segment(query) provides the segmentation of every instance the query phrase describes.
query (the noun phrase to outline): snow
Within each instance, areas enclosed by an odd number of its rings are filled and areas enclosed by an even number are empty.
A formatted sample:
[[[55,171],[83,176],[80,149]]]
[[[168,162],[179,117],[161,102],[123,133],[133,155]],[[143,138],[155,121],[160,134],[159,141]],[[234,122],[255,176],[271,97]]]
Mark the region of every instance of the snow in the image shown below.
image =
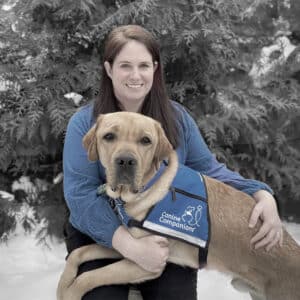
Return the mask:
[[[0,291],[1,299],[6,300],[10,299],[19,300],[56,300],[55,296],[56,286],[61,272],[64,266],[64,260],[66,253],[64,243],[55,239],[47,239],[48,246],[38,244],[35,237],[36,231],[27,235],[19,225],[16,231],[7,243],[0,244]],[[229,300],[251,300],[248,294],[238,292],[233,289],[230,284],[231,278],[215,271],[200,270],[198,278],[198,291],[199,299],[205,299],[216,300],[220,299]],[[300,244],[300,224],[290,223],[285,223],[286,228],[295,238]]]

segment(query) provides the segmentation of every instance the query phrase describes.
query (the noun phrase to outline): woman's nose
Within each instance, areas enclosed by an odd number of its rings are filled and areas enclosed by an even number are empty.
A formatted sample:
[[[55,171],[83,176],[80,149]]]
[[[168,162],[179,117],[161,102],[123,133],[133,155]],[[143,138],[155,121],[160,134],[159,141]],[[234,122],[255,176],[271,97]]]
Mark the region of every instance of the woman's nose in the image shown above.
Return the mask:
[[[140,78],[140,72],[138,68],[136,66],[134,69],[133,67],[131,74],[131,78],[135,78],[134,79],[136,78]]]

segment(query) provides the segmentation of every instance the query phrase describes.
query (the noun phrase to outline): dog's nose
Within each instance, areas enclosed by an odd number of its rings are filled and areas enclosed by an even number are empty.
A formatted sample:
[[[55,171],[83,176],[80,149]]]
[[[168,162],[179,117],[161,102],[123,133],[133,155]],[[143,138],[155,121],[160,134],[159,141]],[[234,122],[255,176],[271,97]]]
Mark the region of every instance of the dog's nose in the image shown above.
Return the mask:
[[[130,156],[122,156],[117,158],[116,158],[115,162],[118,167],[123,168],[132,167],[136,166],[137,162],[137,161],[134,157]]]
[[[137,167],[137,160],[131,155],[126,154],[128,155],[123,155],[115,158],[115,162],[117,179],[117,183],[120,184],[133,184]]]

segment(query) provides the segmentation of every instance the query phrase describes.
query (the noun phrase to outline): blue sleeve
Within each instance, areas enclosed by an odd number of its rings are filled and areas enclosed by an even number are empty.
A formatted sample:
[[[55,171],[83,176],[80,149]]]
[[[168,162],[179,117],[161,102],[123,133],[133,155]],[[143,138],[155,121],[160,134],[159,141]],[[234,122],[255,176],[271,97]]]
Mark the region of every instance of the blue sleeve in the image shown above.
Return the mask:
[[[82,144],[82,138],[90,128],[90,124],[85,111],[78,111],[70,120],[67,129],[64,146],[63,157],[64,189],[64,193],[65,199],[70,211],[70,221],[73,226],[83,233],[89,236],[98,243],[108,247],[112,247],[112,237],[115,231],[120,225],[119,220],[110,206],[106,197],[97,195],[97,189],[103,182],[105,178],[101,178],[99,162],[90,162],[87,157],[87,153]]]
[[[239,190],[251,195],[260,190],[265,190],[273,193],[272,189],[266,184],[256,180],[250,179],[246,179],[236,172],[230,170],[223,164],[218,162],[215,157],[208,148],[199,130],[197,125],[190,115],[184,110],[183,115],[183,132],[186,152],[185,161],[185,165],[202,173],[203,174],[221,181]]]

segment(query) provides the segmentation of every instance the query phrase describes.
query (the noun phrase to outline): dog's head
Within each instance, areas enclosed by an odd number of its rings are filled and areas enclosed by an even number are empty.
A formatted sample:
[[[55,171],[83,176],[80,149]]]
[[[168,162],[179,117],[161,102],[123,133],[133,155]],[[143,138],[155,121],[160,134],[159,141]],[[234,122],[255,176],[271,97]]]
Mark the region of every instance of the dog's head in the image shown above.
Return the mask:
[[[162,160],[168,157],[172,150],[172,146],[168,140],[160,124],[153,119],[137,113],[129,112],[116,112],[99,116],[95,124],[83,138],[83,145],[87,151],[89,160],[93,161],[100,160],[106,171],[107,181],[108,186],[119,195],[123,189],[132,192],[138,192],[142,187],[145,181],[149,180]]]

